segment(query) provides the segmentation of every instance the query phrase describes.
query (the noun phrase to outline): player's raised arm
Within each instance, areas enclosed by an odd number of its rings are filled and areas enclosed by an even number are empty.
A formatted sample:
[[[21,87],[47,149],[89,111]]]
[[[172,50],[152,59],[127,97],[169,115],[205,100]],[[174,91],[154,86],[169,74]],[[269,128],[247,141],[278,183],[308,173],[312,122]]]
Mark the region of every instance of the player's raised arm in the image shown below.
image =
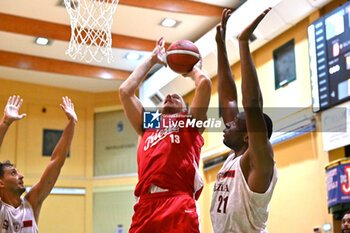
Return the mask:
[[[239,36],[239,46],[241,63],[242,81],[242,93],[248,137],[248,153],[251,170],[248,180],[248,184],[253,191],[260,192],[266,191],[269,186],[273,171],[274,164],[272,147],[269,141],[266,124],[264,119],[262,97],[256,70],[249,49],[249,38],[260,22],[271,9],[270,7],[261,14],[245,29],[242,32]]]
[[[33,208],[36,221],[38,222],[38,218],[42,204],[45,199],[50,193],[55,184],[66,159],[73,137],[77,121],[77,117],[74,109],[74,105],[68,97],[63,97],[63,104],[60,105],[62,109],[68,118],[68,122],[60,139],[53,152],[51,156],[51,160],[45,170],[39,182],[33,186],[26,196],[26,199],[29,201]]]
[[[4,137],[10,125],[15,121],[23,118],[27,115],[25,114],[19,114],[19,110],[22,104],[23,100],[19,96],[13,95],[15,96],[10,96],[4,110],[4,114],[2,119],[0,123],[0,147],[1,147]]]
[[[135,94],[137,89],[145,78],[150,69],[157,63],[164,65],[167,64],[163,61],[164,49],[164,40],[162,36],[157,42],[156,46],[153,51],[151,55],[134,70],[132,74],[123,82],[119,89],[119,96],[124,109],[126,115],[129,121],[138,134],[139,135],[143,135],[142,124],[142,118],[143,108],[142,104]]]
[[[195,92],[193,100],[190,107],[189,113],[194,119],[204,121],[207,119],[207,110],[209,105],[211,94],[211,81],[207,75],[202,71],[200,65],[195,65],[192,70],[192,71],[185,75],[192,78],[195,82]],[[201,134],[204,130],[204,128],[200,128],[202,129],[198,129]],[[198,62],[201,63],[201,61]]]
[[[218,64],[218,90],[220,103],[221,103],[223,119],[225,123],[231,122],[238,113],[237,100],[238,102],[237,95],[237,91],[234,79],[232,74],[231,69],[228,58],[225,39],[226,33],[226,28],[227,22],[230,16],[231,16],[232,10],[228,9],[225,9],[222,14],[221,24],[217,25],[216,39],[218,55],[217,54]]]

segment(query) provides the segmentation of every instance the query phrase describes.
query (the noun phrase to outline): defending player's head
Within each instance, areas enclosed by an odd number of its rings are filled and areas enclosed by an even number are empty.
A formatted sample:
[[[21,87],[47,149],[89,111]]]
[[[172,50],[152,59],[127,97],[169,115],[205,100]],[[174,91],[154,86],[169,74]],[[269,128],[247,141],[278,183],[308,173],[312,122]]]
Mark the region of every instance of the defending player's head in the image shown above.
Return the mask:
[[[243,112],[239,112],[233,121],[226,123],[226,127],[224,130],[224,139],[223,141],[225,145],[237,152],[243,149],[244,151],[248,146],[248,135],[245,118],[245,113]],[[271,119],[268,115],[264,113],[264,119],[267,131],[267,135],[270,140],[270,136],[271,138],[273,128],[273,124]]]
[[[0,161],[0,196],[2,199],[3,195],[12,195],[21,196],[25,191],[24,183],[23,180],[24,176],[9,162],[11,161],[6,161],[2,163]]]
[[[185,102],[182,97],[178,94],[174,93],[176,94],[168,94],[164,100],[162,104],[162,113],[165,114],[170,114],[179,113],[185,111],[186,111],[187,107]]]
[[[344,215],[342,219],[341,226],[342,233],[350,233],[350,210],[348,210]]]

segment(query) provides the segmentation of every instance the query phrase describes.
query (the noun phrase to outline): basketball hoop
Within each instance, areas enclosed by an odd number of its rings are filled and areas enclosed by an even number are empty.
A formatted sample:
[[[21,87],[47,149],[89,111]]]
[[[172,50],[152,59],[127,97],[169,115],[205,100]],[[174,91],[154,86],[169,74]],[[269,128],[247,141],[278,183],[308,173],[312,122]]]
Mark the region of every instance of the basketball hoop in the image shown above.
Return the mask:
[[[113,21],[113,15],[116,9],[119,0],[63,0],[70,17],[71,29],[71,38],[69,43],[69,47],[66,52],[72,59],[83,60],[90,63],[92,61],[102,62],[106,58],[109,64],[113,59],[111,46],[112,42],[111,33],[111,28]]]

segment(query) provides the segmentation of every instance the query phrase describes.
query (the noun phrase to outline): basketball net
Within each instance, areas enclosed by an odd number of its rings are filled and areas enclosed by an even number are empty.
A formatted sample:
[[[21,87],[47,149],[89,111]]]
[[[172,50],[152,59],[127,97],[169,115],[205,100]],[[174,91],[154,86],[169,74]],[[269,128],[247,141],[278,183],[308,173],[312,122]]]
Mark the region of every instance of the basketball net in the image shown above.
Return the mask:
[[[64,0],[64,2],[70,17],[71,29],[71,38],[69,43],[69,47],[65,53],[72,58],[78,60],[83,60],[90,63],[92,61],[102,62],[105,58],[109,64],[113,59],[111,46],[112,42],[111,33],[111,26],[113,22],[113,15],[116,9],[119,0]]]

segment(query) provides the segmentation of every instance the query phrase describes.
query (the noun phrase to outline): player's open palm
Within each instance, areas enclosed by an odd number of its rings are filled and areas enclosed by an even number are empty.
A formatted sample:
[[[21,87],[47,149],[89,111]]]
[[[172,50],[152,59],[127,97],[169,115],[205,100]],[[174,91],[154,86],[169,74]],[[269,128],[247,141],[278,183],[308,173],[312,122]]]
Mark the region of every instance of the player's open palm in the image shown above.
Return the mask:
[[[253,22],[242,31],[238,37],[239,40],[242,41],[248,41],[251,36],[256,28],[262,20],[267,14],[271,9],[272,8],[269,8],[263,11]]]
[[[165,47],[164,49],[165,42],[163,37],[162,37],[157,41],[156,46],[152,52],[152,59],[155,59],[156,63],[163,64],[161,65],[167,66],[166,62],[164,61],[165,53]]]
[[[219,24],[216,28],[217,30],[216,37],[215,37],[217,42],[225,43],[226,29],[227,22],[232,13],[232,10],[230,9],[224,9],[223,14],[222,12],[221,24]]]
[[[18,96],[14,95],[9,97],[7,104],[4,110],[4,115],[5,121],[9,124],[11,124],[13,121],[21,119],[25,117],[27,115],[25,114],[19,114],[19,110],[22,104],[23,100]]]
[[[76,122],[77,122],[77,116],[74,109],[74,105],[71,101],[71,99],[66,96],[67,97],[62,97],[63,103],[64,104],[60,104],[61,107],[65,113],[68,119],[73,121]]]

